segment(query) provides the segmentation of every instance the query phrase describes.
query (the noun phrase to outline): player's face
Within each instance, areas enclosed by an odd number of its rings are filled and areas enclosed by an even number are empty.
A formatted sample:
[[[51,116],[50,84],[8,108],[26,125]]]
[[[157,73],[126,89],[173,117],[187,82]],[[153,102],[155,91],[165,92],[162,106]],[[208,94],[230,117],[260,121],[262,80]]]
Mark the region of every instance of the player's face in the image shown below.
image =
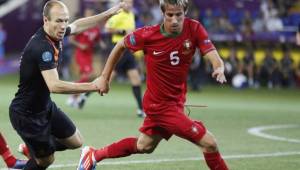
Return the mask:
[[[127,4],[124,9],[126,11],[130,11],[132,9],[133,5],[133,0],[123,0],[123,2],[125,2]]]
[[[66,29],[68,25],[69,19],[69,14],[68,10],[64,7],[56,5],[55,7],[54,5],[50,11],[50,18],[44,18],[45,26],[48,31],[47,32],[51,38],[58,40],[62,40],[64,36]]]
[[[185,17],[184,8],[180,6],[168,4],[166,4],[165,8],[165,12],[163,13],[164,17],[164,28],[167,33],[172,33],[170,34],[179,33],[182,31],[184,18]]]

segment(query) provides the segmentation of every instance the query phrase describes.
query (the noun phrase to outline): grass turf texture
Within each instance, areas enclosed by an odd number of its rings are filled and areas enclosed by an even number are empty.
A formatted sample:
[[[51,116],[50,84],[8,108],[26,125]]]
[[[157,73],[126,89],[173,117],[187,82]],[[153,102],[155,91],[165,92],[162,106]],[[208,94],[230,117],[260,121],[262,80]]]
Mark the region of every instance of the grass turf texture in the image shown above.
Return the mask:
[[[261,138],[247,133],[247,129],[258,126],[279,125],[295,124],[299,126],[295,128],[270,130],[264,132],[272,135],[300,140],[300,92],[299,90],[281,89],[267,90],[269,89],[257,89],[237,90],[224,86],[204,87],[201,92],[189,92],[187,96],[187,103],[192,104],[201,104],[208,105],[208,108],[191,108],[191,117],[202,120],[210,131],[216,136],[221,152],[225,156],[230,167],[234,170],[297,170],[300,166],[300,150],[299,143],[292,143]],[[52,95],[52,99],[56,102],[59,107],[68,114],[75,123],[81,132],[84,138],[84,145],[91,145],[97,147],[101,147],[127,136],[135,136],[139,135],[138,128],[142,122],[142,119],[136,117],[136,104],[129,85],[113,83],[110,93],[103,97],[96,94],[91,95],[83,110],[77,110],[64,105],[68,95]],[[176,137],[172,137],[168,142],[162,141],[152,155],[135,155],[130,157],[118,159],[112,159],[104,161],[102,165],[98,165],[97,169],[108,170],[182,170],[206,170],[207,168],[200,151],[194,146],[188,142]],[[17,77],[13,75],[0,77],[0,129],[6,138],[12,150],[19,157],[23,157],[16,152],[18,144],[22,142],[11,126],[8,115],[8,106],[17,89]],[[57,152],[54,167],[56,169],[70,170],[75,169],[80,155],[80,149],[71,151]],[[288,152],[297,152],[294,154],[283,156],[274,156],[274,153],[285,153]],[[5,167],[3,161],[0,161],[0,169]]]

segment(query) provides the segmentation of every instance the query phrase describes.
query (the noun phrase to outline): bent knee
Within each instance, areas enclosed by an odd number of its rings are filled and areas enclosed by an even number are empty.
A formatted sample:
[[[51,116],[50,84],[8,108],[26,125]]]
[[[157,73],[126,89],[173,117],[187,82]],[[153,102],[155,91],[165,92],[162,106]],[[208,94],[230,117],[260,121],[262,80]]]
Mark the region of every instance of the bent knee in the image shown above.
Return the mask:
[[[83,143],[82,140],[79,140],[74,142],[67,147],[70,149],[77,149],[81,147],[82,147]]]
[[[202,147],[205,152],[214,152],[218,150],[216,139],[210,134],[206,134],[200,141],[200,143],[199,143],[201,147]]]
[[[148,154],[152,153],[155,149],[155,147],[153,146],[148,145],[150,146],[138,145],[140,144],[137,145],[137,149],[140,153],[144,153]]]
[[[205,149],[206,152],[216,152],[218,149],[216,141],[211,141],[207,142],[205,146],[202,148]]]

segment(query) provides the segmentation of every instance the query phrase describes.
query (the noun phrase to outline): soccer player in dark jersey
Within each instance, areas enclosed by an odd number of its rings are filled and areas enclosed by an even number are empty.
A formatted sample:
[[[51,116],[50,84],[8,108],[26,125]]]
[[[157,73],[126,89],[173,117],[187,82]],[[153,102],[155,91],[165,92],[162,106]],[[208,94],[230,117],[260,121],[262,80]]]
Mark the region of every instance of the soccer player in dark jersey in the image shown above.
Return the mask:
[[[43,11],[43,25],[31,38],[23,51],[20,63],[20,78],[17,93],[12,101],[9,109],[10,113],[10,119],[13,126],[17,132],[21,137],[29,149],[31,158],[23,169],[26,170],[45,170],[54,160],[54,152],[69,149],[74,149],[79,148],[82,144],[81,136],[74,124],[64,112],[59,109],[50,97],[50,93],[59,93],[70,94],[97,91],[98,89],[96,85],[99,81],[99,77],[92,82],[82,83],[73,83],[60,80],[58,76],[57,67],[60,62],[62,53],[62,39],[66,36],[72,34],[76,34],[93,27],[109,18],[125,6],[125,3],[121,3],[102,13],[90,17],[78,19],[69,25],[69,13],[65,4],[57,0],[50,0],[45,5]]]
[[[108,92],[110,76],[118,60],[126,48],[134,51],[143,49],[145,56],[145,60],[147,71],[146,90],[143,101],[143,106],[146,116],[142,125],[139,129],[141,133],[138,138],[134,137],[128,137],[100,149],[96,149],[86,146],[82,151],[78,167],[78,170],[88,170],[95,169],[96,163],[104,159],[123,157],[133,154],[153,152],[162,139],[168,140],[173,134],[194,143],[203,152],[206,163],[211,170],[229,170],[218,149],[215,137],[209,132],[201,121],[193,120],[184,113],[184,105],[186,98],[187,87],[186,83],[188,74],[189,67],[196,49],[199,48],[202,56],[206,56],[212,64],[213,68],[212,76],[221,84],[227,82],[224,73],[224,64],[202,25],[197,21],[185,17],[185,13],[187,12],[188,0],[160,0],[160,4],[163,14],[163,24],[141,28],[128,35],[117,44],[112,51],[108,59],[100,78],[99,90],[101,94]]]
[[[10,169],[23,169],[26,164],[27,161],[18,159],[14,156],[8,146],[4,137],[0,131],[0,154],[6,164],[6,166]]]

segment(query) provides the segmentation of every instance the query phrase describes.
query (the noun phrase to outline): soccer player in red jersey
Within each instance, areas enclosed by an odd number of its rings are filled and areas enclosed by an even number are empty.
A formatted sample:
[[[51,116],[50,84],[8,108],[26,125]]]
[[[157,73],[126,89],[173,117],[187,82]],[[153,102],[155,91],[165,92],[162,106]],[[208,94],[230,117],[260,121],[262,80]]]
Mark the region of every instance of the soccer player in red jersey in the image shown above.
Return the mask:
[[[126,48],[134,51],[143,49],[145,56],[145,60],[147,71],[147,87],[143,101],[143,106],[146,116],[142,125],[139,129],[141,133],[138,138],[134,137],[128,137],[100,149],[96,149],[89,147],[85,147],[82,152],[78,167],[78,170],[88,170],[95,169],[96,163],[104,159],[123,157],[133,154],[146,153],[152,153],[162,139],[168,140],[172,135],[176,135],[193,143],[201,149],[208,167],[212,170],[229,170],[219,151],[214,137],[206,128],[202,122],[190,119],[184,112],[184,105],[186,98],[187,87],[186,83],[189,67],[191,63],[194,52],[198,47],[202,55],[207,57],[213,66],[213,71],[212,76],[221,84],[227,82],[224,73],[224,64],[202,25],[197,21],[185,17],[187,10],[188,0],[160,0],[160,6],[163,13],[163,23],[159,25],[144,27],[135,31],[127,36],[115,46],[110,55],[100,78],[99,88],[102,95],[108,92],[109,88],[109,79],[112,71],[118,60]]]
[[[76,82],[87,82],[91,80],[92,79],[93,65],[93,59],[94,49],[97,43],[100,42],[100,30],[99,26],[95,26],[97,27],[93,27],[70,38],[70,43],[74,45],[75,47],[75,58],[76,62],[79,67],[80,77],[78,81]],[[73,95],[68,99],[67,104],[73,107],[75,107],[82,108],[87,96],[91,93],[86,93],[79,97],[78,93]],[[84,17],[89,17],[94,15],[94,11],[91,9],[87,8],[84,12]]]
[[[6,164],[6,166],[10,169],[23,169],[25,166],[27,162],[28,161],[18,159],[12,154],[8,146],[4,137],[0,131],[0,155],[1,155],[3,159]]]

